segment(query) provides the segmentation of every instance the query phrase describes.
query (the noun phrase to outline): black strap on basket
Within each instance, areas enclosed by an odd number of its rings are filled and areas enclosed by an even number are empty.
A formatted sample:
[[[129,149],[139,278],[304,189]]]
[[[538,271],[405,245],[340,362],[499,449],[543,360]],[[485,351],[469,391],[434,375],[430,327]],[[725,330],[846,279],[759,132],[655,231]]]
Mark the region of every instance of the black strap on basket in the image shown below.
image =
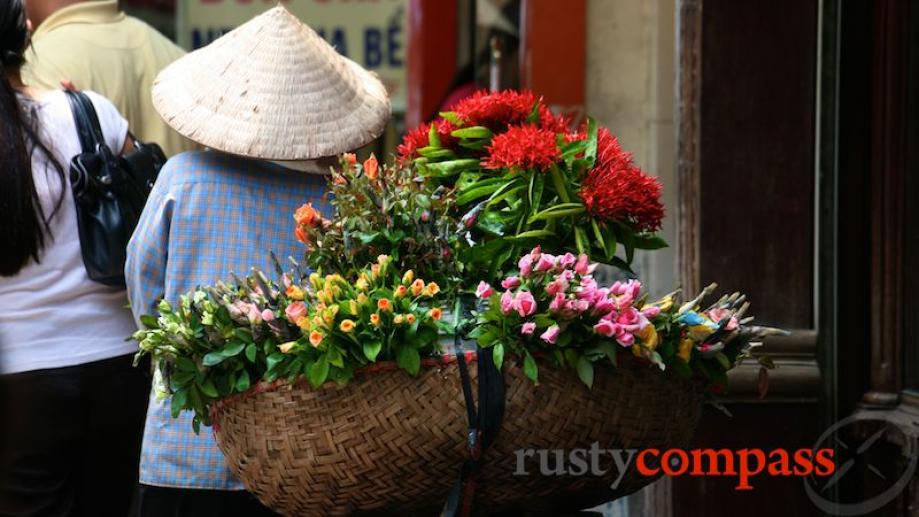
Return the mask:
[[[505,406],[505,387],[502,373],[495,365],[491,349],[482,349],[476,342],[478,391],[479,397],[477,408],[472,388],[463,342],[463,332],[457,327],[454,338],[454,347],[460,374],[468,422],[467,445],[469,457],[464,463],[458,478],[452,487],[441,513],[441,517],[468,517],[473,514],[475,495],[478,486],[483,454],[494,441],[501,427]],[[470,298],[457,303],[456,320],[468,321],[470,315],[468,312],[472,305]]]

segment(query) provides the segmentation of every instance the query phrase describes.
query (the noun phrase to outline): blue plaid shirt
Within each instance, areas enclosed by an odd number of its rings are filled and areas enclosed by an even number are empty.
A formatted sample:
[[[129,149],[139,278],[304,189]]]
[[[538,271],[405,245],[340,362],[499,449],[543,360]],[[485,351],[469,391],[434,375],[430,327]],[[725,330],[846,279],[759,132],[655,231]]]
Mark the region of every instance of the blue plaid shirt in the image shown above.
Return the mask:
[[[211,151],[184,153],[170,159],[161,172],[129,245],[125,271],[130,301],[136,320],[143,314],[156,314],[156,303],[161,297],[175,304],[181,295],[199,286],[229,280],[230,271],[243,275],[253,267],[272,272],[269,250],[283,260],[289,255],[299,259],[305,249],[295,239],[293,213],[302,203],[311,202],[319,210],[327,212],[328,208],[322,198],[326,190],[326,177],[286,169],[272,163],[245,159]],[[140,473],[140,483],[154,486],[232,490],[244,489],[242,484],[232,475],[208,428],[195,435],[191,427],[192,414],[184,411],[178,420],[170,417],[170,400],[157,400],[155,385],[148,410],[143,440]]]

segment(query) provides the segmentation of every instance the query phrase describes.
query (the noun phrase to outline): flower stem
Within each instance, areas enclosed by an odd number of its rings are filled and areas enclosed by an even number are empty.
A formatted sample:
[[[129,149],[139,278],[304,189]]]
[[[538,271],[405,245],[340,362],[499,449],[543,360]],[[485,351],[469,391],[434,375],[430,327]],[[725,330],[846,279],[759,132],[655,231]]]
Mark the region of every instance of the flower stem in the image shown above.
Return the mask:
[[[553,164],[550,169],[550,174],[552,178],[553,184],[559,196],[564,203],[570,203],[571,199],[563,178],[561,176],[561,172],[557,166]]]

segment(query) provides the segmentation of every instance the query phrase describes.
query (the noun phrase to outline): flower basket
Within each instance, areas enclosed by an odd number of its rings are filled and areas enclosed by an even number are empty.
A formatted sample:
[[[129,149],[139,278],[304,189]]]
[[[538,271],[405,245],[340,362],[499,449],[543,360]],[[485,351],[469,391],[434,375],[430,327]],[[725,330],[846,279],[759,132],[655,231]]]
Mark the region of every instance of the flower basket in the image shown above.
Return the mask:
[[[439,360],[426,360],[417,378],[410,377],[390,362],[359,372],[353,381],[343,387],[331,382],[316,390],[303,383],[259,383],[247,392],[216,402],[211,411],[217,441],[236,475],[263,504],[286,516],[324,515],[335,516],[381,512],[402,515],[437,515],[467,456],[465,441],[467,423],[457,359],[452,356]],[[596,441],[602,449],[626,449],[686,447],[694,432],[700,415],[702,391],[698,385],[650,366],[646,362],[623,353],[618,368],[598,368],[592,390],[568,372],[542,367],[538,386],[533,384],[513,358],[505,362],[506,409],[500,434],[485,454],[476,492],[476,509],[483,513],[535,511],[549,514],[590,507],[631,493],[654,481],[631,468],[614,490],[611,485],[618,475],[609,456],[603,458],[603,467],[611,470],[602,476],[541,476],[538,459],[527,462],[528,475],[515,475],[518,449],[587,450]],[[469,371],[475,379],[474,362]]]

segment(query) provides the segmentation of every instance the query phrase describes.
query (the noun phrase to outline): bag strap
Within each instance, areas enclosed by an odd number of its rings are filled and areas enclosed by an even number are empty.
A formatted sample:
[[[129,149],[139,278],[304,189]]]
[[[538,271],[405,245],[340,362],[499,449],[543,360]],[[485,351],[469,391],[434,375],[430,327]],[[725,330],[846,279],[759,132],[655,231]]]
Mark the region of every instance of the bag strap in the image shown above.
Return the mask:
[[[95,153],[100,145],[107,147],[104,138],[96,111],[89,97],[84,92],[65,90],[65,93],[69,101],[82,149],[84,153]]]

